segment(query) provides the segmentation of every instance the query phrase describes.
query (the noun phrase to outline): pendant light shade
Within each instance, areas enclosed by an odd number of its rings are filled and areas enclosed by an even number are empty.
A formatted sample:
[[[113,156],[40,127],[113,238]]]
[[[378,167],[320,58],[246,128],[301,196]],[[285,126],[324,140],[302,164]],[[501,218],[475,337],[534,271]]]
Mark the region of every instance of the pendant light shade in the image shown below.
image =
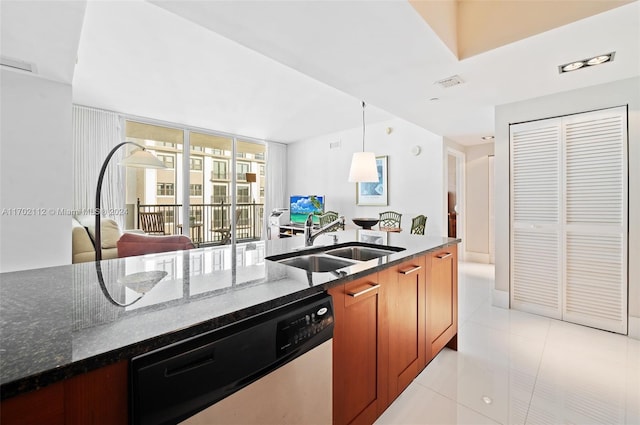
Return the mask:
[[[364,115],[365,101],[362,102],[363,114],[363,143],[362,152],[357,152],[353,154],[348,181],[361,183],[370,182],[378,182],[378,175],[375,154],[372,152],[364,152],[365,132],[365,113]]]
[[[349,182],[378,182],[378,177],[375,154],[372,152],[357,152],[353,154],[349,176]]]

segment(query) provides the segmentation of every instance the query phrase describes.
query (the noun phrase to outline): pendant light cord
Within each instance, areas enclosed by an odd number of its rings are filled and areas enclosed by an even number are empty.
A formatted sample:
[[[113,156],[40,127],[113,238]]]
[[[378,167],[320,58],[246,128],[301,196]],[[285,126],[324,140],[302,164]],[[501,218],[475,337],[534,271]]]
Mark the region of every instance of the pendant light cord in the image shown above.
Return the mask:
[[[362,150],[364,153],[365,149],[365,106],[366,106],[364,101],[362,101],[362,113],[363,131],[363,145]]]

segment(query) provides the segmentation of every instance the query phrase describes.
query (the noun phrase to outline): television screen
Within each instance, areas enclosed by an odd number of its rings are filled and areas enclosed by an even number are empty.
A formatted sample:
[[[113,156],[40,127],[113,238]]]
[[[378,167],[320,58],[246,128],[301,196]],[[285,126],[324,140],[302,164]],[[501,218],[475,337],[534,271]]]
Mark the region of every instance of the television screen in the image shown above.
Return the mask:
[[[308,195],[301,196],[299,195],[290,196],[290,219],[292,223],[304,223],[306,220],[309,213],[314,214],[314,224],[319,222],[318,216],[324,213],[324,196]]]

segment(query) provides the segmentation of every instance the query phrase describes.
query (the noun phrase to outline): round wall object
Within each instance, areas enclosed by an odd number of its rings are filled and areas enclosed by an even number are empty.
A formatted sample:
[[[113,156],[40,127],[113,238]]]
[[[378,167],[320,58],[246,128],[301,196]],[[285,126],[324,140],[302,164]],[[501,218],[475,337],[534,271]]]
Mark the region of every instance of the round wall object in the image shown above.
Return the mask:
[[[418,156],[421,152],[421,147],[417,145],[416,145],[412,147],[411,152],[414,156]]]

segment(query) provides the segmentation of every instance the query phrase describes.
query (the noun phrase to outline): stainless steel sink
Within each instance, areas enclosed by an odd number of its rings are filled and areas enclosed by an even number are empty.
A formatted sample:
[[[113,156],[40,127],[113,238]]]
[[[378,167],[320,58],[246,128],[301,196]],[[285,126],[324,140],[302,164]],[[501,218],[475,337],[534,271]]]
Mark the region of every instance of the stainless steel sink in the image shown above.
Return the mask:
[[[299,250],[281,254],[266,257],[265,259],[286,265],[306,270],[312,272],[330,272],[362,262],[386,256],[404,250],[405,248],[383,245],[368,244],[359,242],[347,242],[342,244],[327,246],[307,247],[303,250]]]
[[[356,264],[353,262],[321,255],[303,255],[277,261],[280,263],[313,272],[329,272]]]
[[[325,251],[325,254],[360,261],[366,261],[378,258],[392,254],[396,251],[360,246],[350,246],[346,247]]]

